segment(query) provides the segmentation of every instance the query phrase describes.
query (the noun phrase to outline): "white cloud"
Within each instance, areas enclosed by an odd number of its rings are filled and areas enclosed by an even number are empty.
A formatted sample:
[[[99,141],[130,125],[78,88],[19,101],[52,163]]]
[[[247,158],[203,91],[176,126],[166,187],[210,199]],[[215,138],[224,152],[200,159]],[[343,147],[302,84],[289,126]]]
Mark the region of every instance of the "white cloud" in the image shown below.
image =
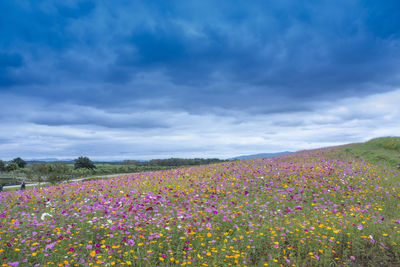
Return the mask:
[[[14,98],[10,101],[2,101],[2,113],[8,109],[7,116],[1,118],[0,147],[0,158],[9,159],[18,156],[29,158],[60,157],[66,158],[87,155],[95,159],[121,159],[128,158],[143,159],[173,157],[218,157],[225,158],[238,155],[289,150],[293,151],[363,141],[379,136],[400,135],[400,113],[398,103],[400,103],[400,89],[387,93],[377,94],[364,97],[321,102],[313,111],[269,114],[252,114],[236,112],[229,112],[218,114],[192,114],[182,111],[144,110],[140,112],[113,113],[105,110],[75,105],[49,105],[42,101],[35,101],[24,98]],[[44,124],[51,115],[58,123]],[[19,112],[11,112],[14,106],[19,107]],[[144,127],[139,126],[150,122],[154,123]],[[130,127],[131,124],[136,121],[137,127]],[[106,121],[115,122],[111,127]],[[167,126],[158,128],[159,123]],[[41,118],[43,123],[37,123]]]

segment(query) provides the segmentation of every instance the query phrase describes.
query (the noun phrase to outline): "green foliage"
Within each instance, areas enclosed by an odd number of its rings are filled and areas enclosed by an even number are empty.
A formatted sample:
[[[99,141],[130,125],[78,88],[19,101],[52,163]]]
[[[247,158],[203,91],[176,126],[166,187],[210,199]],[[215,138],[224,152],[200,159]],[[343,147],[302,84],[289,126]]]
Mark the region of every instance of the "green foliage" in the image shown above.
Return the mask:
[[[54,184],[61,182],[70,178],[70,169],[66,164],[58,163],[57,163],[58,162],[50,164],[46,163],[37,163],[33,164],[31,171],[26,171],[27,178],[33,179],[34,180],[40,184],[42,182],[46,181],[51,183]]]
[[[364,143],[359,143],[351,144],[341,147],[340,149],[345,152],[350,153],[351,156],[357,158],[361,158],[366,161],[375,164],[382,164],[394,167],[400,167],[400,137],[383,137],[381,138],[376,138],[368,141]]]
[[[95,169],[96,167],[92,161],[87,157],[80,157],[76,159],[75,158],[74,169],[84,168],[89,169]]]
[[[77,177],[82,177],[96,174],[94,170],[90,169],[82,168],[75,169],[74,167],[74,170],[71,172],[72,176]]]
[[[35,181],[40,184],[41,183],[47,179],[47,176],[49,172],[49,168],[47,164],[45,163],[34,163],[32,167],[32,176]]]
[[[17,163],[13,162],[9,162],[6,167],[6,171],[9,172],[10,172],[14,171],[18,169],[18,167]]]
[[[26,161],[25,161],[19,157],[18,157],[14,159],[10,162],[13,162],[17,164],[19,168],[24,168],[26,165],[27,164]]]
[[[4,161],[0,160],[0,172],[2,172],[6,170],[6,163]]]
[[[68,177],[69,169],[67,165],[60,163],[55,163],[48,165],[48,172],[47,181],[53,184],[64,181],[64,180],[68,180]]]

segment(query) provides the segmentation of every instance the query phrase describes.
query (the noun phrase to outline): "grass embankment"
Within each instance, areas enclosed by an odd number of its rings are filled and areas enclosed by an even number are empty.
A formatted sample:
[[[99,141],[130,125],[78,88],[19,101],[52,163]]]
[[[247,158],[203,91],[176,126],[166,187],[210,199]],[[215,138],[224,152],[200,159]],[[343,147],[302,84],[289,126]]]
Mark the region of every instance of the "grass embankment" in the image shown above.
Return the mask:
[[[400,164],[400,137],[384,137],[373,139],[364,143],[356,143],[343,146],[338,149],[349,153],[357,159],[362,159],[370,163],[389,166],[392,167],[398,167]]]

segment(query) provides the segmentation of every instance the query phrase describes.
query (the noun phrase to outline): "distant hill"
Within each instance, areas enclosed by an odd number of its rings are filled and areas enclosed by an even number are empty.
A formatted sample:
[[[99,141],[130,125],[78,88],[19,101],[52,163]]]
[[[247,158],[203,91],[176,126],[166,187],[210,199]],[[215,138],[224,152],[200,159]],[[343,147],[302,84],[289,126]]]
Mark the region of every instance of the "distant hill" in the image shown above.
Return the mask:
[[[284,152],[270,153],[263,153],[247,155],[238,156],[238,157],[229,158],[228,160],[241,160],[246,159],[263,158],[269,158],[278,156],[292,153],[294,152],[284,151]]]
[[[357,158],[363,158],[365,161],[376,164],[385,164],[396,167],[400,165],[400,137],[383,137],[379,138],[375,138],[363,143],[356,143],[345,145],[338,148],[351,154]]]
[[[40,159],[29,159],[25,160],[29,163],[48,162],[71,162],[75,160],[71,159],[66,159],[50,158],[42,158]]]

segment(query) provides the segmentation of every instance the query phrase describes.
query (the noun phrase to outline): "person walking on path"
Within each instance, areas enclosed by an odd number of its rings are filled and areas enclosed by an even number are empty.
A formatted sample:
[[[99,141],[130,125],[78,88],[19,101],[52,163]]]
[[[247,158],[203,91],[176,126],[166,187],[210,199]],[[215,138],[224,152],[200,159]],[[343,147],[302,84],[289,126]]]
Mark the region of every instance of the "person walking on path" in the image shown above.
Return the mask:
[[[0,192],[3,192],[3,186],[4,185],[0,184]]]
[[[21,189],[19,190],[25,190],[25,181],[23,181],[21,185]]]

